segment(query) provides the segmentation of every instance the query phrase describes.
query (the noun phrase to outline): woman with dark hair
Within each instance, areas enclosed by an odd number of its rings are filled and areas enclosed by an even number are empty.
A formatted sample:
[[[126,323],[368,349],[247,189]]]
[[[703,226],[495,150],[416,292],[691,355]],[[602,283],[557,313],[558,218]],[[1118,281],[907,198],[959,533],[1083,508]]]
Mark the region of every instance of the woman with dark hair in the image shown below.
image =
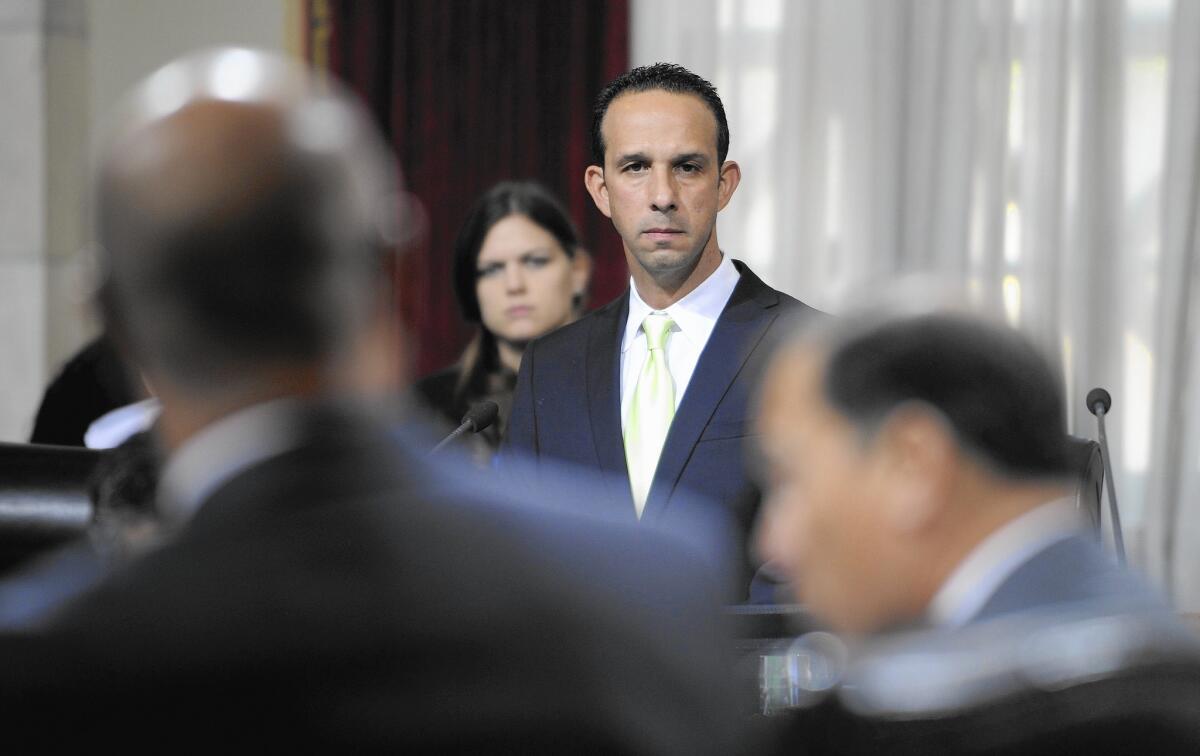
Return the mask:
[[[573,224],[558,201],[541,185],[534,182],[501,182],[477,199],[458,235],[454,246],[453,277],[456,297],[464,318],[480,327],[456,365],[422,379],[414,386],[418,396],[455,427],[469,408],[478,401],[493,400],[500,406],[498,422],[475,437],[486,443],[479,456],[491,456],[502,437],[522,354],[527,343],[576,319],[581,311],[591,269],[590,256],[581,248]]]

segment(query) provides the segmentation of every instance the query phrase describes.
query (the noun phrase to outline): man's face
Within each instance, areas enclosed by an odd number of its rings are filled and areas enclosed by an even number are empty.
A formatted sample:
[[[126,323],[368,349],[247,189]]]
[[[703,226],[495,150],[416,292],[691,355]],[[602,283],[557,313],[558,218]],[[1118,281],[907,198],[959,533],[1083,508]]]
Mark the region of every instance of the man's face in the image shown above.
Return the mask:
[[[718,164],[716,119],[703,100],[694,95],[654,90],[620,95],[612,101],[601,125],[606,152],[603,169],[589,167],[586,181],[599,210],[611,219],[622,240],[631,270],[637,265],[657,281],[680,280],[695,269],[703,254],[720,257],[714,232],[717,213],[726,205],[738,181],[736,163]]]
[[[883,500],[888,494],[887,477],[880,453],[862,439],[854,427],[825,401],[821,384],[825,357],[807,346],[784,352],[767,373],[758,423],[769,479],[769,488],[759,524],[758,541],[762,555],[791,580],[797,598],[836,629],[864,634],[890,623],[891,618],[901,613],[901,564],[891,558],[903,544],[897,544],[882,514]]]

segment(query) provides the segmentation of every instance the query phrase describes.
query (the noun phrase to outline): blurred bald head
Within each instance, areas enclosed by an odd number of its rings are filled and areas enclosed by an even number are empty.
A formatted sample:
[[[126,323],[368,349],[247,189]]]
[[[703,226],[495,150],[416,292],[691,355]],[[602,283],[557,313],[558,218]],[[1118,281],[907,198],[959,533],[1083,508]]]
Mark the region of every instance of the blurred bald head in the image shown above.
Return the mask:
[[[95,186],[98,235],[106,268],[100,303],[109,325],[151,377],[185,389],[192,395],[286,391],[289,382],[316,388],[324,371],[347,358],[379,309],[384,291],[383,262],[398,233],[398,175],[390,154],[362,108],[336,85],[318,92],[308,69],[284,59],[251,50],[231,49],[203,53],[171,63],[142,82],[119,109],[100,154]]]

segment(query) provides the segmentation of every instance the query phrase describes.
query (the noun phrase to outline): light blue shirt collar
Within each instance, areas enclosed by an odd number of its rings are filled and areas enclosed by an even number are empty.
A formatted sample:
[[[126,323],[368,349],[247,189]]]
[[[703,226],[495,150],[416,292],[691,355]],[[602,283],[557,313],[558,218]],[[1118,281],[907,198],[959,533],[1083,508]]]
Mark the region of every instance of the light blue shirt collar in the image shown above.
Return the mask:
[[[932,625],[948,628],[960,627],[971,621],[1010,575],[1036,554],[1053,543],[1081,532],[1083,524],[1072,499],[1060,499],[1037,507],[1008,522],[981,541],[955,569],[937,592],[926,611]]]

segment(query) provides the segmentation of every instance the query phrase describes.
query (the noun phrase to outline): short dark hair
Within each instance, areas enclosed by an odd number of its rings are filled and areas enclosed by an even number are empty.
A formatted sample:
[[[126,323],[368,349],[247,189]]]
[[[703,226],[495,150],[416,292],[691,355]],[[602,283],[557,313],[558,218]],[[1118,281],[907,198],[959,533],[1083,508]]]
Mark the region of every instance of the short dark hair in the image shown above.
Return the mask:
[[[716,125],[718,163],[724,163],[728,152],[730,137],[728,124],[723,104],[714,86],[707,80],[677,64],[662,62],[635,68],[621,75],[607,85],[595,99],[591,133],[593,160],[600,166],[604,166],[605,146],[601,129],[604,118],[612,101],[622,94],[629,92],[639,93],[654,90],[663,90],[671,93],[695,95],[704,101],[714,117]]]
[[[824,392],[830,405],[870,437],[892,411],[904,402],[917,401],[932,407],[947,421],[960,444],[996,472],[1011,478],[1062,478],[1071,475],[1065,420],[1065,404],[1059,376],[1035,346],[1014,330],[960,314],[936,313],[863,324],[851,322],[830,328],[824,379]]]
[[[504,181],[493,186],[476,200],[461,227],[455,242],[452,269],[455,293],[463,318],[470,322],[480,322],[481,316],[476,290],[478,257],[487,234],[500,221],[512,215],[523,215],[551,234],[569,257],[573,257],[579,245],[578,235],[567,212],[555,197],[542,185],[533,181]]]

